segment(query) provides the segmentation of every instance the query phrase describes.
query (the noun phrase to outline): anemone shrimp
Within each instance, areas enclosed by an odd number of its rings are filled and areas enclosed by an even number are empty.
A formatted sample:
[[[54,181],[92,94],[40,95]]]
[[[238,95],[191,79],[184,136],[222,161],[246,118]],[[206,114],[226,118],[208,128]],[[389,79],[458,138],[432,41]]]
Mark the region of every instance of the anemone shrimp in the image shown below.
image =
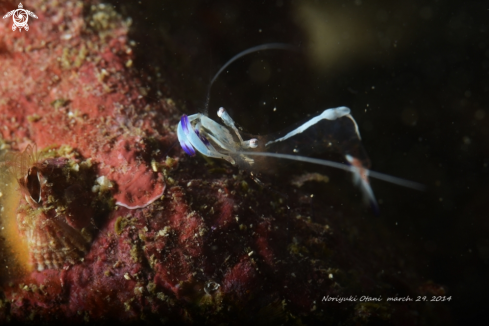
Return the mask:
[[[234,121],[222,106],[217,113],[223,122],[223,126],[207,116],[207,111],[210,95],[210,89],[218,77],[231,63],[248,54],[259,51],[273,49],[288,50],[293,49],[291,45],[278,43],[271,43],[253,47],[239,53],[223,65],[211,80],[208,90],[205,109],[204,113],[198,113],[188,116],[184,114],[177,125],[177,136],[182,148],[188,155],[193,156],[198,152],[205,156],[225,160],[231,164],[250,171],[255,168],[256,160],[252,157],[266,157],[296,161],[331,167],[348,171],[352,173],[354,183],[361,189],[365,202],[370,203],[376,212],[378,209],[377,202],[369,181],[370,177],[417,190],[423,190],[424,186],[418,183],[370,170],[370,161],[363,147],[358,126],[348,107],[342,106],[335,108],[328,108],[321,113],[309,119],[287,132],[282,132],[278,135],[250,136],[248,140],[244,140],[244,134],[238,130]],[[332,148],[344,156],[347,164],[300,155],[283,153],[288,151],[293,153],[328,150]]]

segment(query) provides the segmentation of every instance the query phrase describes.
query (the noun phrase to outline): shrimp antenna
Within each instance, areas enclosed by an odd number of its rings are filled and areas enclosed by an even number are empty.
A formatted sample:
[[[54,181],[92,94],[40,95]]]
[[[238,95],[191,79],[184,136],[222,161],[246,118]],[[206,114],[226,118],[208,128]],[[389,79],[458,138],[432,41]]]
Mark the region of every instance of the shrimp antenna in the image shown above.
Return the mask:
[[[242,57],[251,53],[266,50],[276,49],[281,50],[297,50],[297,48],[292,45],[283,43],[268,43],[256,46],[243,51],[234,56],[229,61],[225,63],[215,75],[211,81],[208,88],[206,100],[205,105],[204,112],[207,116],[208,111],[208,107],[210,99],[210,91],[213,84],[221,73],[232,63],[238,59]]]
[[[351,172],[354,172],[354,167],[344,164],[332,161],[325,160],[296,155],[282,154],[277,153],[261,152],[252,152],[245,151],[241,152],[236,152],[236,153],[245,155],[254,156],[261,156],[279,158],[315,164],[336,168]],[[395,184],[420,191],[425,191],[425,186],[421,184],[411,181],[377,172],[369,170],[369,176],[374,178]]]

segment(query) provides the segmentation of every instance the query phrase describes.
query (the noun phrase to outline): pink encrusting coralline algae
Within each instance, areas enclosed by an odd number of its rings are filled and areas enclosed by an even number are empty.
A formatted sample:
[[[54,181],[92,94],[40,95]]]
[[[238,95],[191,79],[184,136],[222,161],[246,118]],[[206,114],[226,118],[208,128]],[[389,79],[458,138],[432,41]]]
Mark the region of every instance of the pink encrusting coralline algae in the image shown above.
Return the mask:
[[[172,99],[163,96],[156,101],[145,96],[148,91],[133,67],[134,55],[127,36],[129,25],[111,6],[96,3],[32,1],[27,5],[38,17],[27,32],[11,32],[11,21],[0,22],[0,147],[3,157],[1,177],[8,189],[1,189],[2,225],[0,302],[0,322],[128,322],[206,323],[210,324],[264,322],[272,324],[310,324],[319,322],[369,324],[377,322],[416,324],[429,323],[429,315],[440,314],[428,304],[349,301],[340,304],[322,299],[328,297],[412,295],[443,293],[443,287],[423,283],[410,266],[413,257],[388,242],[394,241],[357,211],[340,206],[344,200],[333,192],[327,195],[327,203],[315,202],[288,178],[277,180],[270,188],[257,184],[245,173],[225,162],[209,162],[200,157],[187,157],[176,144],[175,129],[181,115]],[[34,160],[23,160],[23,168],[17,170],[19,155],[27,146],[35,146],[39,154]],[[7,12],[17,7],[3,4],[0,9]]]

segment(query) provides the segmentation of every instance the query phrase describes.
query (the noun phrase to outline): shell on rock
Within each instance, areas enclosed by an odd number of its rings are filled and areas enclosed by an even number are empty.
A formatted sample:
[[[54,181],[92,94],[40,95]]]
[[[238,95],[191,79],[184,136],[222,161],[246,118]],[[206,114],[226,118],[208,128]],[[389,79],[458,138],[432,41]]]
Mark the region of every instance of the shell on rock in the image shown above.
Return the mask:
[[[38,155],[35,148],[28,146],[24,152],[17,158],[15,169],[16,176],[22,196],[17,212],[17,225],[20,235],[27,243],[31,266],[38,271],[46,269],[58,269],[82,261],[85,254],[89,249],[95,230],[95,220],[96,212],[104,211],[99,196],[90,190],[95,183],[96,176],[92,166],[81,166],[76,160],[63,157],[52,157],[48,158]]]

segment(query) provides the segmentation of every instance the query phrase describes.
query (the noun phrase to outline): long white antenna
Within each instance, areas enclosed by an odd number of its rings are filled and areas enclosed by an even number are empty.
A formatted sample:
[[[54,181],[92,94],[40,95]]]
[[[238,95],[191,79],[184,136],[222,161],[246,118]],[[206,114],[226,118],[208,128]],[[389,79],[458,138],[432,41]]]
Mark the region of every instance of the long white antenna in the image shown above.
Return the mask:
[[[278,158],[291,160],[327,166],[344,170],[350,172],[354,172],[354,167],[349,165],[344,164],[332,161],[325,160],[296,155],[284,154],[265,152],[243,152],[245,151],[236,153],[245,155],[254,156],[261,156]],[[395,184],[413,189],[420,191],[424,191],[426,187],[423,185],[416,182],[411,181],[396,177],[373,171],[369,170],[369,176],[374,178]]]
[[[268,43],[266,44],[260,45],[250,48],[239,53],[233,57],[221,67],[219,71],[215,75],[211,81],[208,88],[206,100],[204,110],[204,114],[208,114],[208,107],[210,99],[210,91],[213,84],[221,73],[232,63],[238,59],[242,57],[251,53],[260,51],[265,50],[275,49],[282,50],[297,50],[297,48],[289,44],[281,43]]]

